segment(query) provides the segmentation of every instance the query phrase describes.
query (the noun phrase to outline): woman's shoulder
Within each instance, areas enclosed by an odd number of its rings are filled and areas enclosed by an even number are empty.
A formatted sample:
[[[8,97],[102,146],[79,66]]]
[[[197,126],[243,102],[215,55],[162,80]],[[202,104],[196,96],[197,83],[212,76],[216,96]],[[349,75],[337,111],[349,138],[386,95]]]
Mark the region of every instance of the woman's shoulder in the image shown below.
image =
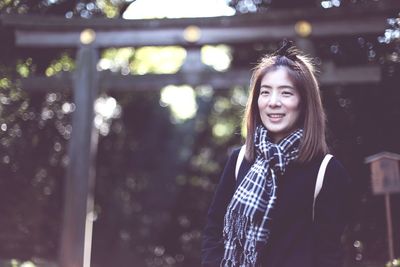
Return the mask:
[[[241,146],[236,146],[229,149],[228,148],[227,157],[225,168],[225,171],[233,169],[234,170],[236,166],[238,157],[240,150]]]
[[[240,144],[239,146],[235,146],[231,148],[229,153],[230,155],[230,157],[238,157],[240,151],[242,147]]]
[[[330,157],[327,163],[325,171],[324,180],[336,180],[332,182],[346,183],[350,182],[350,178],[346,169],[339,159],[335,156],[331,154],[326,154],[328,155],[315,157],[314,159],[309,162],[305,163],[298,163],[294,165],[298,168],[297,171],[302,169],[308,172],[308,171],[318,173],[323,165],[324,159],[328,156]]]
[[[330,159],[326,168],[326,174],[327,182],[333,183],[348,184],[352,181],[345,167],[342,163],[337,157],[333,155],[331,159]]]
[[[228,152],[229,157],[228,159],[229,163],[230,161],[234,161],[236,162],[239,156],[239,152],[240,153],[243,146],[239,145],[240,146],[235,146],[229,149]]]
[[[334,172],[337,172],[346,173],[346,170],[344,166],[340,160],[334,155],[330,155],[332,156],[328,163],[327,168],[327,170]]]

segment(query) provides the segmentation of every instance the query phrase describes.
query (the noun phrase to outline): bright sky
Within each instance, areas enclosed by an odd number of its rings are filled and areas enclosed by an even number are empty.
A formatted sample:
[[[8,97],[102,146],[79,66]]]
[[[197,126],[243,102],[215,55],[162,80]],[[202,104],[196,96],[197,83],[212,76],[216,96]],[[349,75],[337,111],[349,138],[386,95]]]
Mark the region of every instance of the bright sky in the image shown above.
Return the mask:
[[[227,5],[225,0],[136,0],[129,6],[123,15],[123,18],[128,19],[138,19],[161,18],[173,18],[198,17],[231,16],[235,14],[235,10]]]

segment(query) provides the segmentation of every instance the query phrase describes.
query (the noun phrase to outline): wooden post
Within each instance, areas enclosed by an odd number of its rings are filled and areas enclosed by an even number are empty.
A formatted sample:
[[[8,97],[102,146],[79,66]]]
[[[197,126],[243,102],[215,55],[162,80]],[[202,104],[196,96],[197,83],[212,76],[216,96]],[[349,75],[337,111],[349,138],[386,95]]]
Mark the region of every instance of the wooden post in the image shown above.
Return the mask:
[[[73,129],[68,153],[69,159],[67,174],[65,196],[63,225],[61,237],[60,256],[59,254],[60,267],[90,267],[91,242],[92,236],[92,217],[94,201],[94,196],[93,191],[95,176],[95,158],[97,147],[98,133],[93,127],[94,111],[94,101],[97,95],[98,85],[98,74],[96,70],[96,65],[98,61],[98,50],[88,45],[80,46],[77,57],[77,67],[74,78],[74,100],[76,108],[73,114],[72,121]]]
[[[387,227],[388,241],[389,255],[390,261],[394,259],[394,253],[393,236],[391,212],[390,199],[390,194],[385,194],[385,201],[386,213]]]

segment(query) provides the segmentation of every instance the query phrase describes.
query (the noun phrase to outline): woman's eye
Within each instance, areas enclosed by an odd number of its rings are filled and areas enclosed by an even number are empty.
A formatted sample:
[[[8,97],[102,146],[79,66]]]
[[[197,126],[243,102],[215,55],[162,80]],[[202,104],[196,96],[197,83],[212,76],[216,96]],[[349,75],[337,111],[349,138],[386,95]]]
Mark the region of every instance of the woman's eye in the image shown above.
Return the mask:
[[[284,91],[281,93],[285,96],[290,96],[294,94],[290,91]]]
[[[264,90],[262,91],[260,91],[260,95],[267,95],[270,93],[268,91]]]

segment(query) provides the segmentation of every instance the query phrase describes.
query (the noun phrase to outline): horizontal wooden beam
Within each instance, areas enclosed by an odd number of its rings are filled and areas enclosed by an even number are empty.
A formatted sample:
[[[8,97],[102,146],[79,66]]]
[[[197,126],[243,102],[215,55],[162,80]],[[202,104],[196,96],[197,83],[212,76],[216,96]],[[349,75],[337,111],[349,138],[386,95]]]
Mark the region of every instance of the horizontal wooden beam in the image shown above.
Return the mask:
[[[233,86],[239,85],[248,86],[251,75],[250,71],[246,70],[233,70],[235,71],[221,72],[206,71],[200,72],[182,72],[174,74],[162,74],[160,75],[154,74],[139,76],[124,76],[107,72],[102,75],[101,81],[102,85],[102,89],[106,89],[118,91],[147,90],[158,90],[167,85],[186,85],[184,84],[195,86],[207,84],[216,89],[227,89]]]
[[[27,91],[47,92],[48,91],[72,91],[73,83],[73,73],[69,72],[62,72],[50,77],[44,76],[31,76],[26,78],[22,78],[17,81],[17,86]]]
[[[1,16],[1,20],[4,25],[15,28],[16,45],[21,46],[75,47],[80,45],[80,34],[83,29],[90,28],[96,32],[96,38],[93,45],[97,47],[152,46],[178,45],[182,46],[227,43],[241,43],[275,41],[285,38],[294,38],[298,37],[294,27],[298,21],[307,20],[312,26],[311,38],[331,36],[346,36],[353,35],[382,34],[387,27],[386,18],[396,15],[396,10],[400,10],[400,1],[387,1],[385,6],[379,1],[367,8],[347,9],[343,8],[337,9],[297,9],[286,11],[271,11],[263,13],[240,15],[228,17],[176,19],[136,20],[110,19],[66,19],[61,17],[9,16]],[[193,44],[184,39],[184,30],[191,25],[197,26],[200,30],[199,39]]]
[[[104,71],[100,76],[100,90],[105,91],[131,91],[158,90],[167,85],[181,85],[186,84],[194,86],[207,84],[216,89],[226,89],[235,86],[248,86],[250,81],[251,73],[247,70],[233,70],[226,72],[214,72],[210,71],[169,74],[130,75],[122,75]],[[364,66],[362,67],[330,68],[324,69],[318,79],[322,86],[343,85],[369,83],[379,83],[381,80],[381,71],[379,66]],[[31,77],[22,79],[20,85],[24,90],[33,91],[45,91],[52,90],[57,91],[70,90],[72,87],[72,73],[63,73],[49,77]]]
[[[200,37],[195,43],[196,45],[215,44],[225,43],[229,44],[236,43],[245,43],[261,41],[263,42],[280,40],[284,38],[289,38],[294,39],[298,36],[295,30],[295,23],[290,24],[230,27],[210,28],[200,28]],[[96,38],[93,44],[96,47],[112,47],[165,46],[172,45],[187,46],[192,44],[184,39],[184,29],[176,28],[168,28],[156,30],[120,30],[108,31],[100,30],[96,31]],[[312,24],[312,37],[340,36],[353,35],[376,34],[383,34],[387,26],[385,17],[371,17],[357,20],[351,18],[332,21],[320,21]],[[44,31],[16,30],[16,44],[19,46],[27,46],[38,47],[42,46],[51,47],[76,47],[80,45],[80,31],[58,32]]]
[[[330,63],[327,63],[322,66],[321,75],[317,78],[322,86],[341,85],[356,84],[379,83],[382,79],[382,72],[380,66],[371,66],[343,67],[337,68]]]
[[[136,75],[123,75],[107,71],[103,71],[100,76],[100,83],[99,81],[100,90],[125,91],[135,91],[158,90],[167,85],[180,85],[187,84],[195,86],[205,84],[209,84],[215,88],[228,88],[235,85],[248,85],[250,78],[250,72],[239,70],[222,73],[220,72],[182,72],[174,74],[158,74]],[[72,86],[73,74],[64,72],[50,77],[40,76],[30,77],[21,79],[19,84],[22,89],[29,91],[40,91],[44,92],[50,90],[58,91],[71,90]]]
[[[168,46],[172,45],[185,46],[192,44],[184,39],[184,29],[165,29],[161,30],[150,30],[152,31],[140,30],[96,31],[96,39],[93,44],[96,47],[120,47],[161,46]],[[211,28],[202,28],[199,40],[194,44],[198,45],[228,43],[234,43],[253,42],[259,40],[268,41],[281,39],[287,37],[295,37],[294,25],[282,25],[280,26],[273,26],[226,28],[213,29]],[[16,44],[19,46],[42,47],[76,47],[80,45],[80,32],[35,32],[23,30],[16,30]],[[382,24],[379,29],[383,32],[384,28]],[[368,28],[368,32],[372,31]]]

